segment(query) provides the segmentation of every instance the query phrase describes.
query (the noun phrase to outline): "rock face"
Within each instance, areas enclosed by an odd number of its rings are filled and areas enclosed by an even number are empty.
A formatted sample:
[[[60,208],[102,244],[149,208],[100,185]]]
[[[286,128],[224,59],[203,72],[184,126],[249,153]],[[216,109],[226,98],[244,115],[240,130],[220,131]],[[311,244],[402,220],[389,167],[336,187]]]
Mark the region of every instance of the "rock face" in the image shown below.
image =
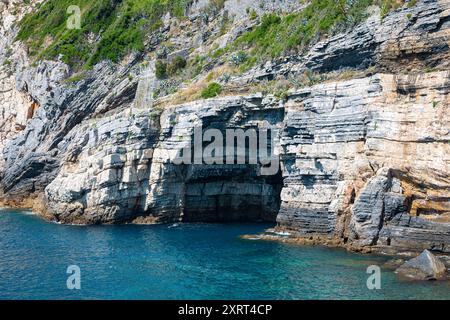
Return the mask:
[[[363,75],[342,77],[288,91],[282,99],[271,94],[234,93],[224,97],[172,105],[159,110],[157,100],[151,107],[135,101],[140,89],[154,86],[140,80],[139,55],[130,55],[119,65],[102,61],[76,83],[67,83],[70,68],[61,62],[41,61],[31,65],[21,44],[12,42],[16,29],[3,18],[0,40],[15,46],[11,72],[1,68],[0,101],[1,201],[8,205],[31,206],[27,199],[37,197],[38,209],[45,218],[65,223],[177,222],[182,221],[277,221],[279,231],[298,237],[319,237],[356,250],[368,249],[388,252],[434,250],[450,254],[450,74],[448,70],[450,31],[450,1],[421,0],[412,8],[404,7],[381,19],[376,15],[347,33],[334,36],[317,44],[304,56],[291,56],[280,62],[269,63],[229,80],[232,87],[266,80],[299,79],[307,69],[322,73],[350,67],[357,71],[366,70]],[[209,165],[205,164],[176,164],[171,161],[181,146],[190,145],[196,128],[201,127],[205,130],[268,129],[276,133],[273,147],[280,156],[280,167],[275,175],[262,175],[260,164]],[[213,42],[222,48],[249,26],[245,22]],[[188,46],[204,40],[180,35],[178,44],[189,54]],[[245,13],[236,6],[236,1],[227,1],[225,8],[238,17]],[[189,18],[195,22],[197,10],[207,2],[197,1]],[[283,10],[298,9],[293,1],[280,1]],[[6,50],[0,51],[0,63],[6,59]],[[269,11],[277,2],[264,2]],[[206,51],[201,45],[196,52]],[[170,28],[170,16],[165,21]]]
[[[449,138],[448,95],[446,88],[449,77],[448,72],[436,72],[408,79],[397,76],[381,74],[366,78],[319,85],[292,93],[284,104],[271,97],[233,97],[191,103],[167,109],[160,115],[136,109],[132,115],[125,112],[93,122],[81,124],[66,137],[68,154],[58,175],[46,188],[47,214],[63,222],[96,223],[131,221],[137,217],[146,217],[154,222],[193,221],[277,220],[280,227],[293,230],[300,235],[314,234],[339,239],[356,247],[377,247],[386,250],[421,250],[428,248],[449,253],[450,231],[448,220],[449,163],[446,157],[450,152]],[[170,156],[186,138],[191,138],[195,127],[222,129],[229,128],[238,129],[257,128],[267,124],[280,132],[281,176],[261,177],[257,166],[177,165],[171,163]],[[399,88],[405,85],[418,88],[419,101],[409,95],[405,97]],[[443,102],[440,106],[432,107],[433,98]]]
[[[378,15],[373,16],[364,24],[357,27],[348,34],[335,36],[315,46],[308,56],[305,63],[309,68],[333,70],[344,67],[368,67],[375,64],[382,64],[384,71],[399,71],[403,68],[425,68],[431,65],[435,67],[440,66],[448,68],[449,43],[448,45],[449,29],[448,9],[450,9],[448,1],[425,0],[418,2],[415,6],[398,11],[380,20]],[[341,54],[346,51],[346,55]]]
[[[448,111],[432,108],[432,100],[444,92],[440,99],[448,101],[448,73],[435,73],[412,78],[381,74],[368,78],[315,86],[293,94],[286,104],[285,125],[281,141],[284,185],[281,195],[282,204],[277,220],[280,225],[297,230],[301,234],[318,234],[335,237],[360,246],[414,247],[418,249],[431,248],[448,252],[450,241],[450,230],[448,221],[449,173],[448,151],[449,125]],[[403,94],[401,89],[406,81],[410,87],[416,88],[414,96]],[[448,102],[443,102],[444,110],[448,108]]]
[[[383,18],[377,13],[370,16],[365,23],[359,25],[347,32],[339,34],[321,41],[312,47],[306,55],[285,57],[281,62],[268,63],[261,68],[253,70],[242,76],[236,77],[235,81],[241,85],[257,80],[268,79],[277,79],[280,74],[287,75],[293,72],[300,72],[307,70],[322,72],[338,71],[344,68],[363,69],[373,67],[386,73],[395,74],[413,70],[422,70],[438,68],[449,69],[450,9],[450,1],[423,0],[417,2],[414,6],[395,11]]]
[[[203,129],[244,129],[268,123],[273,126],[282,125],[283,109],[277,104],[250,98],[229,98],[179,106],[165,110],[161,115],[135,109],[133,114],[120,114],[97,122],[80,126],[73,131],[75,136],[69,138],[72,142],[68,147],[69,153],[59,174],[46,188],[45,193],[48,204],[47,212],[60,221],[67,222],[89,223],[122,222],[145,216],[153,222],[190,221],[238,221],[261,220],[274,221],[279,209],[279,190],[281,186],[281,178],[260,176],[259,166],[239,165],[175,165],[172,159],[186,139],[193,135],[194,129],[202,125]]]
[[[24,130],[29,119],[33,117],[39,106],[28,93],[16,88],[15,71],[27,63],[26,54],[22,44],[14,43],[15,27],[16,22],[21,19],[30,8],[19,5],[21,1],[15,0],[0,2],[0,99],[1,103],[0,126],[0,153],[3,153],[3,149],[9,140]],[[17,6],[16,13],[12,14],[10,8]],[[1,167],[5,166],[3,156],[0,160]]]
[[[445,278],[446,269],[444,264],[436,257],[432,253],[425,249],[419,256],[408,261],[401,266],[396,270],[396,273],[403,277],[416,280],[437,280]]]

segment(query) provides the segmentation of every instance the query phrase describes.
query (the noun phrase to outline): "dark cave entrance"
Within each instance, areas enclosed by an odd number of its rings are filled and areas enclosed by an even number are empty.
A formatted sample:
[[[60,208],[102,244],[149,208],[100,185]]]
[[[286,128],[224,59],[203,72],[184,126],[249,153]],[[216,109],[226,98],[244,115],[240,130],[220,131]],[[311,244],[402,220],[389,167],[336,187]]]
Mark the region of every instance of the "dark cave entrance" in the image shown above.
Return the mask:
[[[284,108],[277,107],[270,110],[255,108],[261,101],[253,101],[254,106],[247,108],[240,104],[227,108],[222,112],[216,115],[202,117],[202,124],[193,128],[190,147],[179,152],[178,156],[182,159],[187,161],[178,166],[180,170],[179,175],[183,180],[183,186],[182,221],[187,222],[276,222],[281,203],[281,192],[283,185],[283,179],[279,156],[275,153],[279,137],[279,125],[284,119]]]
[[[189,168],[188,178],[185,185],[185,197],[183,221],[188,222],[275,222],[280,208],[280,196],[283,184],[281,169],[273,176],[257,176],[258,167],[250,165],[216,166],[193,166]]]

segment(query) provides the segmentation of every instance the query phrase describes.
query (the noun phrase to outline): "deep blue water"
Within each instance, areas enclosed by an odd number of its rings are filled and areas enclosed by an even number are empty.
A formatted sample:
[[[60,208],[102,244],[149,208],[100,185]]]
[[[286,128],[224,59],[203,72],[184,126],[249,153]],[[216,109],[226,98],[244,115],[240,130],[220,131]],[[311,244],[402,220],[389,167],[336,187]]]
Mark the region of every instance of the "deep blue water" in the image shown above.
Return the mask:
[[[368,290],[366,284],[367,277],[366,270],[369,265],[381,265],[389,258],[354,254],[342,250],[317,247],[307,247],[260,241],[242,240],[239,235],[259,232],[270,226],[263,224],[187,224],[172,228],[166,225],[152,226],[96,226],[86,227],[57,225],[45,222],[34,216],[17,211],[3,210],[0,214],[0,299],[450,299],[450,284],[446,282],[411,283],[398,281],[394,273],[383,270],[381,290]],[[69,290],[65,284],[68,276],[66,272],[68,265],[78,265],[81,270],[81,290]]]

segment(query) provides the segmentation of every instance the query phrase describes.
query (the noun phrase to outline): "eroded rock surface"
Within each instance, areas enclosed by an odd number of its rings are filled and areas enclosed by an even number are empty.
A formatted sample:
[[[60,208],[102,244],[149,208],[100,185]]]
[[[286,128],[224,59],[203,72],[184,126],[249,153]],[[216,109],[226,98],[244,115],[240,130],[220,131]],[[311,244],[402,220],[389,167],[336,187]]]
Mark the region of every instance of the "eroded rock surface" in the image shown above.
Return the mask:
[[[383,74],[361,79],[319,85],[292,93],[284,104],[271,97],[234,97],[192,103],[167,109],[160,115],[139,111],[132,115],[121,114],[75,130],[80,137],[71,138],[70,156],[57,177],[46,189],[49,212],[62,221],[70,221],[75,216],[83,222],[117,222],[145,215],[152,221],[222,221],[272,219],[276,216],[279,227],[293,230],[300,235],[314,234],[351,243],[354,247],[377,247],[389,250],[422,250],[426,248],[449,253],[450,227],[448,220],[449,176],[449,127],[447,82],[449,78],[448,72],[437,72],[410,78]],[[258,167],[246,166],[189,165],[178,166],[171,163],[171,154],[192,137],[194,128],[200,124],[204,129],[253,128],[268,125],[280,131],[281,177],[260,177]],[[400,89],[405,85],[416,88],[414,96],[404,94]],[[120,134],[130,136],[119,141],[114,139]],[[433,108],[433,101],[441,102]],[[78,151],[77,157],[71,156]]]
[[[279,209],[279,190],[281,186],[281,177],[262,177],[258,166],[240,165],[198,165],[194,164],[176,165],[172,161],[182,145],[189,143],[195,128],[202,126],[204,130],[212,128],[221,130],[255,128],[264,125],[276,127],[282,124],[284,110],[276,102],[262,104],[261,98],[254,99],[237,97],[179,106],[164,111],[162,115],[135,110],[136,114],[119,114],[110,119],[105,119],[92,124],[79,127],[69,148],[70,152],[60,173],[46,189],[46,198],[49,204],[47,212],[61,221],[86,223],[130,221],[142,216],[153,222],[190,221],[236,221],[263,220],[274,221]]]
[[[321,234],[352,242],[358,246],[380,246],[423,249],[429,248],[448,252],[450,243],[449,204],[449,133],[450,119],[448,115],[448,72],[423,75],[411,78],[382,74],[363,79],[315,86],[293,94],[286,104],[285,127],[282,138],[282,150],[284,186],[281,196],[282,204],[277,220],[281,226],[296,230],[303,234]],[[414,94],[404,94],[402,88],[406,85],[413,89]],[[434,99],[442,101],[441,110],[433,104]]]
[[[415,280],[437,280],[444,279],[446,275],[446,268],[444,264],[435,256],[428,250],[424,250],[419,256],[408,261],[398,268],[396,272],[399,276]]]
[[[348,76],[346,81],[333,79],[286,92],[283,98],[268,94],[235,93],[225,97],[166,106],[164,110],[135,103],[136,89],[149,86],[138,85],[142,71],[138,63],[142,57],[132,54],[119,64],[101,62],[76,82],[66,82],[71,70],[63,62],[41,61],[31,64],[23,47],[13,40],[17,30],[11,21],[20,18],[23,13],[16,15],[2,14],[0,58],[0,103],[1,201],[8,205],[31,206],[29,198],[39,197],[37,211],[49,219],[67,223],[93,223],[264,220],[278,222],[277,233],[298,237],[315,237],[357,250],[372,249],[388,252],[433,250],[450,253],[450,74],[448,70],[450,31],[450,1],[421,0],[411,8],[405,6],[382,19],[376,14],[354,29],[319,42],[306,55],[289,57],[260,66],[230,80],[231,85],[240,86],[267,80],[298,79],[306,70],[339,72],[344,67],[367,71],[364,76]],[[201,125],[205,129],[247,129],[269,128],[278,132],[275,148],[280,156],[280,170],[273,176],[261,175],[261,165],[175,165],[170,159],[182,144],[189,143],[195,128]],[[181,33],[174,44],[183,55],[202,53],[208,50],[205,38],[220,31],[218,25],[208,24],[194,37]],[[207,2],[198,0],[180,28],[172,28],[173,20],[165,16],[161,39],[149,39],[154,48],[171,34],[200,23],[198,10]],[[222,49],[255,22],[243,19],[212,43]],[[234,1],[227,1],[224,8],[237,17],[244,15]],[[293,1],[278,4],[285,11],[301,9]],[[278,2],[265,2],[265,10],[276,10]],[[12,11],[8,4],[0,9]]]

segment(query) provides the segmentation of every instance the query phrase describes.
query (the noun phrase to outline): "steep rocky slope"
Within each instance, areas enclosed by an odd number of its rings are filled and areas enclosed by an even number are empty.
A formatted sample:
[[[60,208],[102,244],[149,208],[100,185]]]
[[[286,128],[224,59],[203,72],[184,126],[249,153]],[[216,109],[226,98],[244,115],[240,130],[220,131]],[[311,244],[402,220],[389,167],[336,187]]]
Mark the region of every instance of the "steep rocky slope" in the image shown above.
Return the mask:
[[[165,80],[154,79],[155,55],[169,38],[175,48],[171,54],[189,58],[227,46],[257,24],[253,12],[302,11],[305,5],[295,1],[263,1],[261,6],[249,1],[246,6],[230,0],[206,22],[202,14],[207,1],[196,1],[187,12],[187,21],[167,16],[158,37],[149,39],[149,54],[131,52],[119,64],[104,60],[74,80],[74,70],[63,62],[29,58],[25,44],[14,40],[19,28],[17,23],[30,8],[15,1],[0,2],[2,44],[0,51],[1,76],[0,107],[1,132],[0,136],[2,201],[5,205],[32,207],[49,219],[65,223],[91,223],[277,220],[277,231],[286,231],[293,237],[331,243],[355,249],[396,251],[429,249],[450,253],[450,117],[449,113],[450,1],[425,0],[394,10],[382,18],[374,7],[369,18],[348,31],[323,37],[303,53],[292,53],[231,75],[222,84],[222,96],[211,99],[198,99],[197,93],[211,75],[222,79],[227,65],[219,60],[210,60],[189,84],[182,77]],[[175,165],[170,159],[178,148],[189,141],[199,124],[205,129],[238,129],[263,128],[278,132],[274,147],[280,156],[280,171],[272,176],[261,175],[261,165]],[[232,26],[223,34],[220,21],[225,14],[234,17]],[[269,89],[285,83],[282,93]]]

